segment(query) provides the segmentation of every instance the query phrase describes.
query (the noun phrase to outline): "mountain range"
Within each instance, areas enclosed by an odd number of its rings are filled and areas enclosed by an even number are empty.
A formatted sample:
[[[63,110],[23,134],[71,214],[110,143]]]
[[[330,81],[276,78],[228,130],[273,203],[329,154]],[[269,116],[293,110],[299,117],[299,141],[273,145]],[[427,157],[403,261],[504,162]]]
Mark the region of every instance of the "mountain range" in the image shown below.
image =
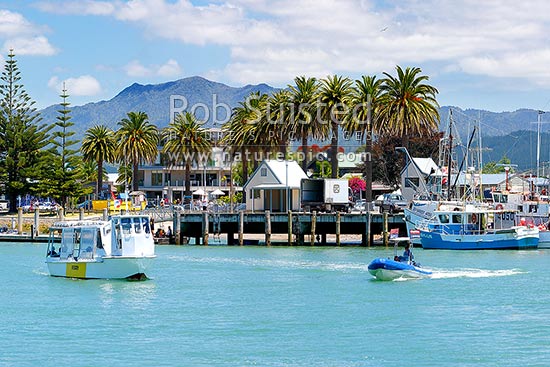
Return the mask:
[[[78,132],[83,132],[97,124],[104,124],[114,129],[117,129],[117,122],[126,117],[126,113],[141,111],[148,113],[149,121],[161,128],[167,126],[170,120],[171,102],[176,112],[187,104],[188,109],[194,107],[198,118],[202,120],[208,120],[206,126],[210,127],[228,119],[227,113],[245,99],[251,92],[272,93],[276,89],[265,84],[249,85],[238,88],[207,80],[201,77],[191,77],[180,80],[153,85],[143,85],[135,83],[126,88],[110,100],[90,103],[80,106],[71,106],[71,121],[75,123]],[[59,105],[52,105],[40,111],[44,122],[54,122],[58,114]],[[214,105],[218,105],[215,116],[211,111]]]
[[[162,128],[168,125],[171,113],[180,112],[185,106],[189,110],[193,108],[198,118],[206,121],[206,127],[220,127],[223,122],[227,121],[229,112],[247,97],[251,92],[272,93],[278,89],[265,84],[249,85],[242,87],[234,87],[195,76],[165,83],[152,85],[143,85],[134,83],[109,100],[90,103],[80,106],[71,106],[71,119],[75,124],[76,138],[81,139],[87,129],[97,124],[104,124],[114,129],[118,128],[117,123],[131,111],[142,111],[147,113],[151,122]],[[452,109],[453,133],[461,137],[462,141],[467,142],[469,133],[479,121],[483,137],[500,136],[495,141],[496,146],[507,140],[510,140],[510,144],[517,145],[517,135],[509,136],[520,130],[537,131],[538,110],[522,109],[511,112],[493,112],[475,109],[463,109],[451,106],[441,106],[440,111],[440,130],[447,130]],[[55,122],[60,105],[52,105],[40,111],[44,123]],[[484,144],[492,141],[492,139],[484,139]],[[514,162],[514,155],[507,155]],[[489,150],[495,151],[494,147],[488,146]],[[522,144],[529,144],[529,140],[525,140]],[[499,160],[501,156],[491,159]]]

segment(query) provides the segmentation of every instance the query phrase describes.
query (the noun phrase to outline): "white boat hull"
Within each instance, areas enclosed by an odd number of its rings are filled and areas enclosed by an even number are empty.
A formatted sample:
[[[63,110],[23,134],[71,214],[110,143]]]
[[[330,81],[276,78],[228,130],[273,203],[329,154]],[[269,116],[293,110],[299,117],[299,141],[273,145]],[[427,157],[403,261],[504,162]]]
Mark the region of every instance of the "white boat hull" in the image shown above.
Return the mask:
[[[538,248],[541,249],[550,249],[550,231],[546,230],[547,231],[540,231],[539,233],[539,237]]]
[[[102,278],[111,279],[142,278],[144,277],[151,262],[157,256],[136,257],[123,257],[119,256],[105,257],[95,260],[82,260],[74,261],[73,259],[59,260],[54,258],[50,259],[46,262],[51,276],[75,278],[88,279],[98,279]]]
[[[380,269],[376,269],[378,270],[369,271],[373,276],[379,280],[389,281],[401,278],[402,279],[418,279],[430,277],[430,274],[426,273],[421,273],[417,271],[398,270]]]

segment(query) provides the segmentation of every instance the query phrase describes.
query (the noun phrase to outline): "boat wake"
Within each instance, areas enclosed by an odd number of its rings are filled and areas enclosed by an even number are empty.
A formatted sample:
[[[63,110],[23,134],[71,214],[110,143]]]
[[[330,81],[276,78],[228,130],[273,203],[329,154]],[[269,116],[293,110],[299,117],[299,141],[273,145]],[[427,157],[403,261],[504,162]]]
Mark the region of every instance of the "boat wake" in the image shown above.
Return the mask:
[[[356,271],[368,271],[368,265],[363,263],[343,262],[337,262],[295,259],[271,259],[227,258],[217,257],[199,258],[183,256],[169,256],[171,260],[199,263],[237,264],[246,266],[266,268],[293,269],[307,269],[327,271],[345,272]]]
[[[462,268],[462,269],[451,270],[443,269],[432,269],[432,274],[429,278],[436,279],[463,278],[478,278],[501,277],[510,276],[527,273],[528,272],[517,269],[489,270],[485,269]]]

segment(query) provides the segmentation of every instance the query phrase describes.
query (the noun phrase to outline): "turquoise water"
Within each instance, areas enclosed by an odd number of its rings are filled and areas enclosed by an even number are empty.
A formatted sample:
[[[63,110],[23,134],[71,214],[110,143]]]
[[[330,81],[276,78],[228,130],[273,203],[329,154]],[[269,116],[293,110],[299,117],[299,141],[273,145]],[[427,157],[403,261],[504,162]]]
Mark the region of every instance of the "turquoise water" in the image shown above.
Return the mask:
[[[3,281],[0,320],[0,366],[407,366],[548,366],[550,362],[550,250],[464,252],[415,250],[416,258],[436,272],[432,279],[387,282],[373,281],[367,270],[368,263],[375,257],[392,255],[389,250],[357,248],[223,247],[167,246],[157,247],[157,258],[149,280],[142,282],[94,280],[76,280],[49,277],[43,261],[45,245],[19,244],[0,244],[0,251],[6,261],[0,269]]]

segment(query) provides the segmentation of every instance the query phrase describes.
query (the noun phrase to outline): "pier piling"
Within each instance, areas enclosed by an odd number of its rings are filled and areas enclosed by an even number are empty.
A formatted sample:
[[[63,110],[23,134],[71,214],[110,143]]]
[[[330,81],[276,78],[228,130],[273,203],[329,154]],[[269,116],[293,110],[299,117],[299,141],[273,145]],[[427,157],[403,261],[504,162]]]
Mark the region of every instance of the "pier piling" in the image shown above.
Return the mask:
[[[239,213],[239,217],[238,236],[239,246],[243,246],[244,242],[244,237],[243,239],[244,233],[244,211],[240,211]]]
[[[292,239],[293,231],[293,223],[292,212],[290,211],[288,211],[288,245],[290,245],[290,247],[293,243]]]
[[[267,246],[271,246],[271,220],[270,211],[265,211],[265,243]]]
[[[37,236],[39,233],[40,218],[39,213],[40,212],[38,207],[37,207],[34,212],[34,225],[33,229],[34,233],[32,233],[32,236]]]
[[[314,212],[311,215],[311,230],[310,241],[310,245],[313,246],[315,245],[316,233],[316,229],[317,215],[316,211],[312,211]]]
[[[181,230],[181,214],[178,210],[175,214],[175,223],[174,228],[175,244],[178,245],[183,244],[183,240]]]
[[[209,221],[208,212],[204,211],[203,214],[202,229],[203,245],[208,246],[209,236]]]
[[[388,234],[388,214],[389,213],[385,212],[383,214],[383,245],[387,247],[389,243]]]
[[[23,232],[23,210],[20,206],[18,209],[17,230],[19,235],[20,233],[20,236]]]
[[[341,217],[340,212],[337,212],[336,215],[336,226],[335,230],[336,240],[336,246],[340,246],[341,242],[340,244],[341,222]]]

